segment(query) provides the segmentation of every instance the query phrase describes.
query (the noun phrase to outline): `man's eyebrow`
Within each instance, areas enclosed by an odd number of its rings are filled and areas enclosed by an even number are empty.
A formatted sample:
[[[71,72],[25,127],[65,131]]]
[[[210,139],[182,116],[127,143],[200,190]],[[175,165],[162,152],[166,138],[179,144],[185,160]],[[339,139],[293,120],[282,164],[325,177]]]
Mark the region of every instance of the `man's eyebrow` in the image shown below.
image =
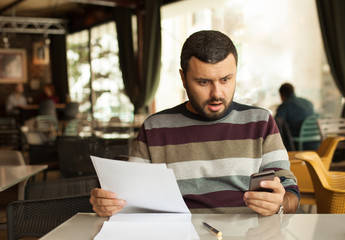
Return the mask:
[[[194,78],[194,80],[199,81],[208,81],[212,79],[204,78],[196,78],[198,77]]]
[[[229,74],[222,78],[220,79],[224,79],[231,78],[234,74],[233,73],[229,73]]]
[[[193,80],[200,81],[209,81],[213,79],[205,78],[199,77],[201,78],[196,77],[192,79],[195,79]],[[220,78],[221,80],[225,79],[230,78],[234,75],[233,73],[229,73],[229,74],[225,76]]]

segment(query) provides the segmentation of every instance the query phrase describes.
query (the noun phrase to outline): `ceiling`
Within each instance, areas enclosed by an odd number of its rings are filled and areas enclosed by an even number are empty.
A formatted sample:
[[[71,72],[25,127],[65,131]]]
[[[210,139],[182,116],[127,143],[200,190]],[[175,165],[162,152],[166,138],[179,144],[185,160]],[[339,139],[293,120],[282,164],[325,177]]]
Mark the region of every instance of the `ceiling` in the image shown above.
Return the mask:
[[[27,17],[52,17],[50,18],[58,17],[62,17],[66,14],[74,9],[78,8],[78,3],[68,0],[0,0],[0,16]]]
[[[0,0],[0,16],[27,17],[37,17],[60,18],[67,18],[74,15],[74,13],[80,13],[86,10],[84,9],[101,8],[106,8],[120,6],[134,8],[141,3],[146,0]],[[163,0],[162,3],[165,4],[175,1],[173,0]]]
[[[68,29],[69,32],[79,31],[86,28],[109,21],[114,19],[114,7],[124,7],[132,9],[139,9],[139,12],[143,13],[144,6],[145,0],[0,0],[0,32],[40,33],[55,34],[63,34],[65,33],[64,29]],[[161,0],[163,5],[179,0]]]

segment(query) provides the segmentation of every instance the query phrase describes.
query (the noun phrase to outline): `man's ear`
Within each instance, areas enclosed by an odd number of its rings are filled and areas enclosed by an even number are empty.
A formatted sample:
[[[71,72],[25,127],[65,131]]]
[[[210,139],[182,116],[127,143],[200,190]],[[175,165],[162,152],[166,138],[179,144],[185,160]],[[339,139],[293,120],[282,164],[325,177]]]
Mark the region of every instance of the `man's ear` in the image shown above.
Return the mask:
[[[179,69],[180,76],[183,83],[184,88],[186,89],[186,80],[185,75],[182,69]]]

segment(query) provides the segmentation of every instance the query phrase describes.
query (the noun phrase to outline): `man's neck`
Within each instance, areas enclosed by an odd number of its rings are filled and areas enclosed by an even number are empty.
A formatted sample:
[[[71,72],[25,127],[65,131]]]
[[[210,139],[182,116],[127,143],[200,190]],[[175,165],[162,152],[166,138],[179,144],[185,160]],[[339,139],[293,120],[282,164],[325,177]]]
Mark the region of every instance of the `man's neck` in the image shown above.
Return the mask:
[[[194,109],[191,104],[189,100],[186,105],[187,110],[195,114],[198,114]]]

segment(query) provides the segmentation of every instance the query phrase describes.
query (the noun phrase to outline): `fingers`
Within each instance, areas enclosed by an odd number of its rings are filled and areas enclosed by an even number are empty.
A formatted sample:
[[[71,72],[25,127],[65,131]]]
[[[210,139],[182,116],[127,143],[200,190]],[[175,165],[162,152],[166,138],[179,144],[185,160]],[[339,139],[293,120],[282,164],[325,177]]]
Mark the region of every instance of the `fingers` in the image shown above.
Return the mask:
[[[126,205],[126,201],[125,200],[116,198],[116,194],[112,192],[107,191],[97,188],[96,188],[91,191],[90,202],[93,207],[93,209],[97,214],[99,216],[110,216],[118,212]]]
[[[116,194],[112,192],[108,191],[98,188],[93,188],[91,192],[91,196],[102,198],[116,198]]]
[[[274,190],[272,191],[277,193],[281,192],[285,192],[285,190],[281,183],[280,182],[280,178],[275,176],[274,181],[264,181],[260,182],[260,186],[263,188],[266,188]]]
[[[247,206],[254,211],[264,216],[267,216],[275,214],[277,212],[280,205],[279,203],[267,201],[261,199],[253,198],[246,198],[245,196],[244,200]],[[269,193],[267,194],[271,194],[273,193]]]
[[[247,206],[256,212],[260,214],[265,216],[275,214],[278,210],[283,201],[284,196],[285,194],[285,190],[278,177],[275,177],[274,181],[261,181],[260,186],[264,188],[272,189],[272,193],[270,192],[261,192],[249,191],[244,194],[244,200]]]

